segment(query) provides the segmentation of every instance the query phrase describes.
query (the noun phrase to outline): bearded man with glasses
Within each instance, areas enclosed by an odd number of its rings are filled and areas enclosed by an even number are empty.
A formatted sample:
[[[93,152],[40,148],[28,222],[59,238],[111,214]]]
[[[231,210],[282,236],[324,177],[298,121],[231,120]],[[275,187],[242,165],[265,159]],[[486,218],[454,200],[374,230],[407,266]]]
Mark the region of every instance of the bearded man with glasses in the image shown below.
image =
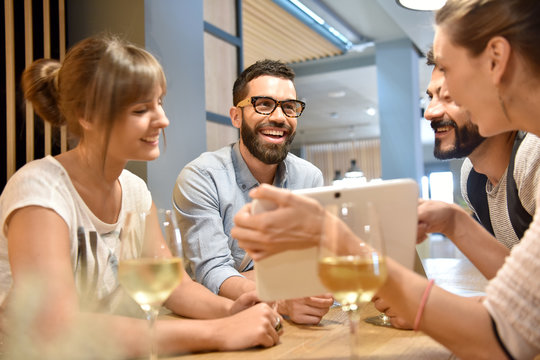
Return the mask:
[[[298,120],[305,108],[304,102],[297,100],[293,70],[281,61],[261,60],[245,69],[235,82],[233,88],[233,105],[230,109],[230,116],[233,126],[240,129],[240,140],[215,152],[206,152],[188,164],[179,174],[173,193],[173,202],[181,231],[186,269],[190,276],[217,294],[233,299],[243,296],[254,296],[255,285],[252,260],[230,235],[234,216],[242,206],[251,201],[248,191],[263,183],[293,190],[323,186],[322,172],[313,165],[289,152],[296,130]],[[333,299],[329,294],[320,296],[278,302],[278,311],[296,323],[305,324],[318,324],[333,303]]]

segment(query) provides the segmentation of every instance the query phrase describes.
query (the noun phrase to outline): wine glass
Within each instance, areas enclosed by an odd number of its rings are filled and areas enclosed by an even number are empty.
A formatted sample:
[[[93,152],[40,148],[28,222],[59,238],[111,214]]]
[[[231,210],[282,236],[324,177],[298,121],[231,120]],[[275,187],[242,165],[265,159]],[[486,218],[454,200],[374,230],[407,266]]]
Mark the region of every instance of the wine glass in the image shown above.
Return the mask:
[[[319,247],[318,274],[322,283],[342,306],[342,310],[347,312],[349,320],[351,343],[351,359],[359,358],[359,337],[358,330],[360,317],[359,310],[364,304],[368,303],[379,288],[385,282],[387,274],[384,255],[384,245],[376,210],[372,203],[354,204],[344,201],[326,207],[327,213],[324,223],[324,228]]]
[[[174,216],[170,210],[157,210],[153,205],[149,212],[132,212],[127,214],[120,238],[121,242],[120,258],[118,270],[118,280],[128,294],[137,302],[144,312],[149,323],[150,337],[150,360],[157,360],[157,349],[155,335],[155,322],[160,308],[180,282],[183,273],[181,257],[171,256],[171,252],[176,255],[180,239]]]
[[[371,324],[381,326],[389,327],[393,327],[393,326],[390,321],[390,318],[384,313],[382,312],[377,315],[365,318],[364,321]]]

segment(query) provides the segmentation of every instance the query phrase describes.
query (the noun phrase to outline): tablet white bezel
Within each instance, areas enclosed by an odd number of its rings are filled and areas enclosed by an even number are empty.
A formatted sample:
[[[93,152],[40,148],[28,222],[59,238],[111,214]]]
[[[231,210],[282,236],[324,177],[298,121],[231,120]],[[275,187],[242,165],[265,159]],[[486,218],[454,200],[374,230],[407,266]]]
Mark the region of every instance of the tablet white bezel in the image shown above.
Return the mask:
[[[416,249],[418,186],[413,179],[394,179],[367,183],[351,186],[330,186],[293,191],[298,194],[316,199],[324,206],[340,203],[346,198],[348,202],[359,203],[371,202],[375,207],[380,218],[382,234],[385,241],[386,254],[406,267],[410,269],[414,268]],[[319,295],[327,292],[319,280],[317,274],[317,247],[307,249],[286,251],[256,262],[255,267],[255,275],[258,297],[264,301],[270,301]]]

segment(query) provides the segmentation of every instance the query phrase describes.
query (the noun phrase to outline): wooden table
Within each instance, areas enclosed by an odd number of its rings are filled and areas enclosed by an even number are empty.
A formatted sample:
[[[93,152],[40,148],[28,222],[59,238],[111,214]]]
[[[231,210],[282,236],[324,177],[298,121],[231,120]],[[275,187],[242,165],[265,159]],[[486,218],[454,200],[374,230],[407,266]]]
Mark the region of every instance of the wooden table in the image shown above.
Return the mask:
[[[460,259],[454,258],[427,258],[422,261],[427,277],[431,279],[435,279],[435,283],[446,290],[462,296],[469,296],[482,295],[488,281],[467,258]]]
[[[339,359],[344,360],[350,357],[349,336],[349,330],[347,324],[347,317],[338,306],[330,310],[318,326],[300,326],[287,321],[284,322],[284,332],[281,337],[279,344],[270,348],[258,348],[239,351],[191,354],[168,358],[168,359],[189,360],[215,359],[228,360],[273,359]],[[448,350],[426,335],[405,330],[400,330],[372,325],[361,321],[359,332],[361,337],[362,359],[415,359],[422,360],[453,359],[452,354]],[[369,303],[362,311],[362,318],[375,315],[379,312]]]
[[[349,333],[346,314],[338,307],[334,307],[325,317],[318,326],[301,326],[285,321],[283,334],[278,345],[267,349],[257,348],[240,351],[191,354],[168,358],[168,359],[187,360],[217,359],[224,360],[279,359],[316,359],[320,360],[335,359],[345,360],[350,358]],[[359,331],[361,338],[362,359],[403,359],[420,360],[455,359],[454,355],[447,349],[423,333],[376,326],[361,321]],[[467,259],[428,259],[423,261],[427,276],[431,278],[435,278],[438,285],[445,287],[477,292],[482,291],[486,283],[485,279]],[[362,318],[379,314],[372,304],[368,304],[361,310]]]

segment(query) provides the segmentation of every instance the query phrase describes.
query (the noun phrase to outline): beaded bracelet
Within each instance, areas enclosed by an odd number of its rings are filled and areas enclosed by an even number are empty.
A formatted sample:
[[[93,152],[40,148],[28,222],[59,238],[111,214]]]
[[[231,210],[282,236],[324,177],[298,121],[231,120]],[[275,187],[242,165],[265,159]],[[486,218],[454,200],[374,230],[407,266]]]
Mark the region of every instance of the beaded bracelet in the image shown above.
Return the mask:
[[[428,283],[423,294],[418,310],[416,316],[413,329],[414,331],[418,331],[418,330],[423,312],[432,287],[434,283],[434,279],[430,279]]]

